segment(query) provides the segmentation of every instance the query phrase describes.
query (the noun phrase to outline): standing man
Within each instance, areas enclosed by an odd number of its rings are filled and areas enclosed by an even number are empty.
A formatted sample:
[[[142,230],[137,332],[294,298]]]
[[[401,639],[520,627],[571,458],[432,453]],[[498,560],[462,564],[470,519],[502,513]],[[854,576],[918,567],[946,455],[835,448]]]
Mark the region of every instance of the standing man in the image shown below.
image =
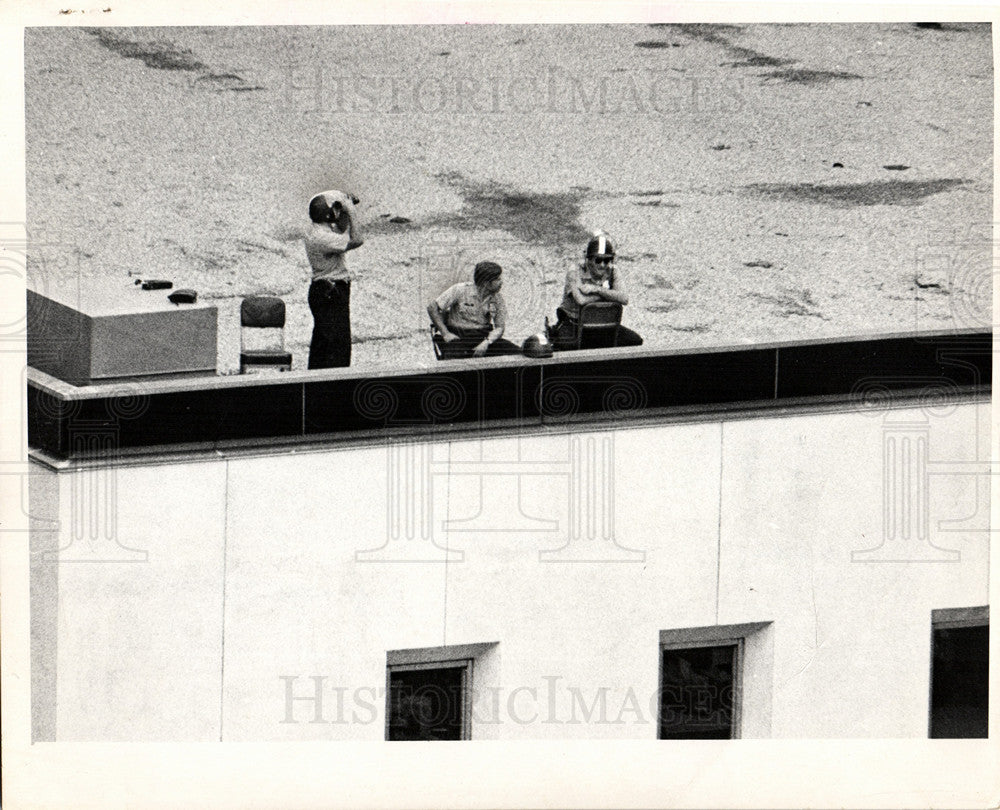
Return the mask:
[[[521,350],[512,343],[502,338],[506,323],[506,305],[500,292],[502,267],[495,262],[483,261],[475,266],[472,283],[466,282],[453,285],[428,304],[427,311],[440,336],[435,338],[440,343],[442,359],[452,359],[464,357],[481,357],[486,355],[519,354]]]
[[[355,208],[357,199],[341,191],[331,190],[314,196],[309,205],[310,227],[305,238],[305,248],[312,270],[312,282],[307,297],[314,321],[308,364],[308,369],[317,369],[349,366],[351,357],[350,298],[351,277],[343,254],[362,245],[363,239],[355,222]]]

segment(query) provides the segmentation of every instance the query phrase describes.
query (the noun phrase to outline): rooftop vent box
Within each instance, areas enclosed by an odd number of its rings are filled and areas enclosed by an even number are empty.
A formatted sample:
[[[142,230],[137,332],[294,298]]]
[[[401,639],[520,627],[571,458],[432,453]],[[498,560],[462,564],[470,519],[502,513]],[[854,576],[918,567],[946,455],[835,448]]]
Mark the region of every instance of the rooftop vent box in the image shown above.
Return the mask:
[[[77,386],[154,377],[216,373],[218,308],[202,303],[177,305],[168,300],[169,289],[144,290],[133,282],[108,279],[78,279],[69,283],[53,281],[27,290],[27,357],[30,366]]]

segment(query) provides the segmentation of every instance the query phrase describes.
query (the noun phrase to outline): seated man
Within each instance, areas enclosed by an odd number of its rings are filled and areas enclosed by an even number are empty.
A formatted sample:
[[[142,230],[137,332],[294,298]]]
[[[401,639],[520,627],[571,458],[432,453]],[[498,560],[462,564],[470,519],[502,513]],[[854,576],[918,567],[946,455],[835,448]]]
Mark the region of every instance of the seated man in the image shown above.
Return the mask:
[[[473,281],[453,285],[428,304],[427,311],[434,325],[440,331],[440,337],[435,337],[441,347],[443,359],[520,353],[518,347],[502,338],[506,321],[506,305],[500,293],[502,268],[494,262],[484,261],[475,265]]]
[[[550,329],[550,338],[557,350],[573,349],[580,309],[584,304],[600,301],[614,301],[624,306],[628,304],[628,297],[621,274],[614,269],[615,250],[607,235],[599,231],[587,243],[584,264],[569,270],[565,278],[564,297],[557,310],[558,322]],[[632,330],[620,325],[616,346],[640,346],[643,342],[642,337]]]

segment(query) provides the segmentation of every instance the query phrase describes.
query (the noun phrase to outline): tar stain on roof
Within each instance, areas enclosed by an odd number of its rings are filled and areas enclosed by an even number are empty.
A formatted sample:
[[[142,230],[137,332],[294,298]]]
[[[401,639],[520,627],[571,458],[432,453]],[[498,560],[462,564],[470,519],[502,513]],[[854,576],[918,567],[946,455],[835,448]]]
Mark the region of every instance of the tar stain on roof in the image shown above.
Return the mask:
[[[461,211],[438,215],[422,224],[447,226],[460,230],[504,230],[525,243],[558,247],[585,241],[590,233],[579,223],[580,205],[586,194],[580,190],[557,193],[538,193],[525,191],[494,181],[477,182],[467,178],[458,172],[443,172],[434,177],[459,192],[463,201]]]
[[[208,65],[201,61],[188,49],[181,50],[174,47],[171,43],[163,41],[153,41],[141,42],[130,40],[119,34],[107,29],[87,29],[88,33],[92,34],[102,46],[124,57],[143,61],[146,66],[156,69],[179,71],[202,71],[208,69]]]
[[[248,83],[243,77],[231,72],[216,71],[202,61],[189,49],[180,49],[167,40],[157,40],[139,41],[129,39],[120,32],[102,28],[90,28],[85,30],[96,38],[100,45],[124,58],[141,60],[147,67],[158,70],[195,72],[200,74],[195,81],[219,91],[228,91],[239,92],[263,90],[262,86]]]
[[[787,83],[810,84],[821,84],[836,80],[858,80],[863,78],[861,75],[845,71],[833,71],[790,68],[774,71],[764,75],[765,79],[773,79]]]
[[[823,185],[810,183],[788,184],[754,184],[743,187],[745,191],[760,196],[795,201],[813,202],[839,207],[882,205],[919,205],[927,198],[935,194],[948,191],[971,182],[964,179],[947,178],[924,181],[876,181],[864,183]]]

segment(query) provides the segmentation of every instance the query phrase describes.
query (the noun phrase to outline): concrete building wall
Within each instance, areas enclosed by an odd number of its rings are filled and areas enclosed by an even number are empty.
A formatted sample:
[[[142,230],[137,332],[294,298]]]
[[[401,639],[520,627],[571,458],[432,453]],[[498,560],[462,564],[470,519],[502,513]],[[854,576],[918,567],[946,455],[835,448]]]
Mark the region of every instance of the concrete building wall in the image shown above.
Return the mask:
[[[967,474],[990,453],[985,409],[963,407],[943,417],[917,410],[895,411],[885,416],[821,415],[725,424],[721,561],[719,569],[719,622],[728,623],[768,618],[774,622],[775,643],[773,736],[780,737],[926,737],[929,678],[930,611],[937,607],[956,607],[988,603],[988,504],[976,498],[987,479]],[[917,446],[913,445],[910,466],[886,457],[888,442],[906,430],[927,440],[927,480],[900,481],[907,468],[915,477]],[[899,498],[883,500],[894,477]],[[894,516],[883,521],[886,507]]]
[[[38,469],[39,488],[56,520],[33,534],[33,702],[38,736],[66,740],[383,740],[387,652],[392,650],[499,642],[474,668],[473,738],[655,738],[659,635],[664,630],[769,622],[744,645],[742,737],[922,737],[927,733],[930,610],[987,604],[988,504],[983,499],[982,460],[989,458],[988,404],[964,403],[944,409],[811,413],[494,438],[310,449],[276,454],[56,472]],[[59,565],[42,556],[57,545]]]
[[[223,542],[226,530],[225,463],[191,463],[140,467],[113,467],[42,474],[56,499],[48,504],[55,530],[33,532],[32,600],[49,608],[32,617],[32,632],[37,650],[32,664],[34,710],[47,706],[58,740],[218,740],[223,590]],[[34,680],[48,665],[55,674],[45,685]]]

